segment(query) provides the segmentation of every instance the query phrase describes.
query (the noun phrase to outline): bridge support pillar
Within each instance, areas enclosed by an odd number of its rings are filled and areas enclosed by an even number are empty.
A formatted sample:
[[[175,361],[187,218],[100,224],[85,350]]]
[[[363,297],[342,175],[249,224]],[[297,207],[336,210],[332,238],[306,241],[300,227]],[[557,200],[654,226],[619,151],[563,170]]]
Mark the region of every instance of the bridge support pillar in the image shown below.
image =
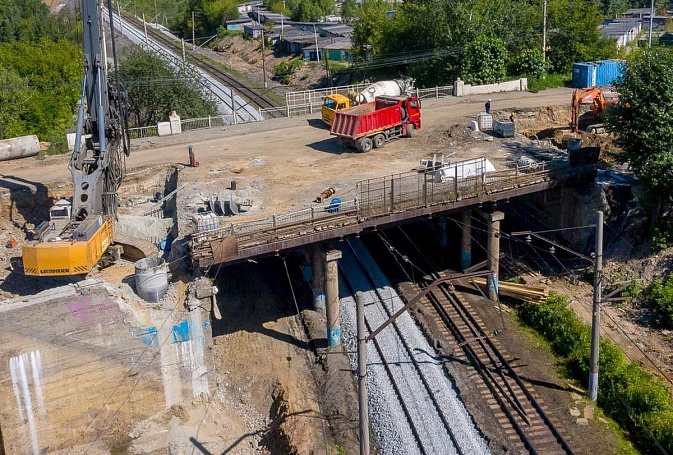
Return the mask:
[[[439,247],[444,250],[448,247],[448,240],[447,227],[448,221],[446,216],[441,216],[438,221],[439,237]]]
[[[494,211],[488,215],[489,224],[488,225],[488,238],[487,243],[488,265],[489,269],[494,273],[488,276],[488,297],[493,301],[498,301],[498,282],[499,268],[500,246],[500,223],[504,218],[504,213],[499,211]]]
[[[342,253],[338,250],[334,249],[325,253],[326,268],[325,281],[325,286],[327,326],[327,340],[328,348],[332,348],[340,345],[341,332],[340,327],[340,314],[339,299],[338,276],[338,260],[342,257]]]
[[[313,307],[315,311],[325,312],[325,262],[322,251],[318,245],[314,245],[312,251],[312,277],[313,299]]]
[[[462,232],[461,243],[461,251],[460,264],[462,270],[468,269],[472,264],[471,243],[472,245],[472,225],[471,220],[472,214],[472,210],[466,209],[462,212],[461,221]]]

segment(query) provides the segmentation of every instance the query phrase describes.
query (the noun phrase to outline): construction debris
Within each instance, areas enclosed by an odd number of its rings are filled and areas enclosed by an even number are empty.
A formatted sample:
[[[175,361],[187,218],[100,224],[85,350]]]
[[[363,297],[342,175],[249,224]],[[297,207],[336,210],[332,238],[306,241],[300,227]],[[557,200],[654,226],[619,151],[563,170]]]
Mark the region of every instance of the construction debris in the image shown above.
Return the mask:
[[[549,293],[547,289],[543,287],[526,285],[507,282],[498,282],[498,291],[500,295],[514,298],[535,303],[544,303],[549,296]],[[484,278],[474,278],[472,281],[476,284],[484,288],[487,288],[487,280]]]

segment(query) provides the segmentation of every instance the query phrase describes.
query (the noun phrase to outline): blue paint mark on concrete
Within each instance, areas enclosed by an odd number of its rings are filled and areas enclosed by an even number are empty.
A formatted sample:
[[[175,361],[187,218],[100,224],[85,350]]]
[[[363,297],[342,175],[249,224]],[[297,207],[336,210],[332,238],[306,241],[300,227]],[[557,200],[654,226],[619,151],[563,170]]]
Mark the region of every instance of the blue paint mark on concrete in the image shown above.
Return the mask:
[[[157,337],[157,331],[156,327],[152,326],[150,327],[140,328],[138,333],[135,335],[140,337],[142,342],[147,346],[154,344],[158,344]]]
[[[203,327],[205,328],[208,328],[210,325],[210,321],[206,321],[203,323]]]
[[[190,330],[189,323],[187,319],[184,320],[177,325],[173,325],[173,334],[174,342],[182,342],[190,340]]]
[[[464,270],[468,268],[472,265],[472,258],[471,251],[463,249],[461,249],[461,258],[460,262],[461,264],[461,268]]]
[[[337,328],[333,329],[328,329],[328,347],[335,347],[339,345],[340,345],[341,330],[340,328]]]

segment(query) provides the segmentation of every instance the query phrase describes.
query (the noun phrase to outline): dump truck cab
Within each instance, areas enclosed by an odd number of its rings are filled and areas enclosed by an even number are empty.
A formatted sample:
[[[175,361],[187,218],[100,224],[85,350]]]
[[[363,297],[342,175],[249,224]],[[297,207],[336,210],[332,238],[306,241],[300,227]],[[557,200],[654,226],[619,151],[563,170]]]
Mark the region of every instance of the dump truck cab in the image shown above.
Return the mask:
[[[351,104],[349,98],[343,95],[339,94],[332,94],[325,97],[321,110],[322,115],[322,119],[327,125],[331,126],[334,118],[334,112],[350,108]]]

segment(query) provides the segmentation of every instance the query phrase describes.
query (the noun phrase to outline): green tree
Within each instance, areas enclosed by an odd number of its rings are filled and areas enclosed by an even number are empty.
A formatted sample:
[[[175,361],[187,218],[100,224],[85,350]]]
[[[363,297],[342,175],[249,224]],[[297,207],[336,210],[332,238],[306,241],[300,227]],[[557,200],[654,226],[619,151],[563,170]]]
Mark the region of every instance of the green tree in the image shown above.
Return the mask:
[[[20,134],[36,134],[43,140],[53,131],[62,133],[72,124],[74,110],[80,95],[82,72],[82,57],[79,45],[71,41],[63,40],[55,42],[44,40],[38,43],[25,42],[16,42],[0,45],[0,67],[8,68],[5,78],[10,86],[15,88],[17,95],[22,101],[13,114],[17,117],[13,122],[12,135],[18,134],[16,125],[24,125]],[[10,103],[5,109],[14,109]]]
[[[527,76],[537,78],[539,79],[545,75],[547,67],[546,63],[543,59],[542,51],[539,49],[524,49],[512,55],[508,64],[508,71],[511,76]]]
[[[597,0],[576,1],[572,0],[555,0],[548,3],[548,28],[551,32],[548,41],[550,49],[548,55],[552,69],[559,73],[566,73],[571,71],[573,63],[611,58],[616,55],[616,46],[614,41],[602,38],[598,27],[604,20]]]
[[[14,137],[24,135],[28,129],[24,117],[26,110],[26,105],[35,94],[35,91],[29,87],[26,80],[22,78],[15,72],[4,68],[0,68],[0,139]]]
[[[489,84],[499,82],[505,79],[506,73],[506,69],[505,64],[507,56],[507,51],[504,44],[500,39],[495,37],[482,35],[465,47],[461,73],[464,80],[469,83],[474,84]]]
[[[344,0],[341,7],[341,17],[344,22],[349,23],[353,22],[353,19],[356,18],[358,12],[358,8],[357,4],[355,0]]]
[[[173,110],[177,111],[183,118],[200,117],[217,114],[215,100],[201,91],[202,86],[196,74],[184,69],[176,69],[155,54],[143,50],[138,45],[127,50],[119,65],[120,81],[128,91],[130,122],[133,126],[144,126],[154,124],[160,121],[165,121]]]
[[[629,61],[622,78],[615,85],[619,95],[619,104],[607,118],[609,130],[615,134],[616,141],[622,148],[623,152],[619,158],[624,162],[628,162],[635,175],[643,182],[657,201],[670,200],[673,193],[673,119],[673,49],[662,47],[654,47],[638,53]],[[655,208],[655,217],[659,214]]]
[[[388,3],[383,0],[364,0],[359,9],[359,18],[354,24],[354,30],[351,38],[354,55],[361,60],[375,57],[384,53],[386,48],[385,37],[391,22],[387,15]]]
[[[178,35],[187,40],[191,40],[193,27],[197,46],[208,37],[218,34],[218,29],[228,20],[238,19],[239,15],[236,0],[189,0],[180,12],[171,23],[170,28]],[[192,24],[192,12],[197,12],[194,16],[194,21]]]

